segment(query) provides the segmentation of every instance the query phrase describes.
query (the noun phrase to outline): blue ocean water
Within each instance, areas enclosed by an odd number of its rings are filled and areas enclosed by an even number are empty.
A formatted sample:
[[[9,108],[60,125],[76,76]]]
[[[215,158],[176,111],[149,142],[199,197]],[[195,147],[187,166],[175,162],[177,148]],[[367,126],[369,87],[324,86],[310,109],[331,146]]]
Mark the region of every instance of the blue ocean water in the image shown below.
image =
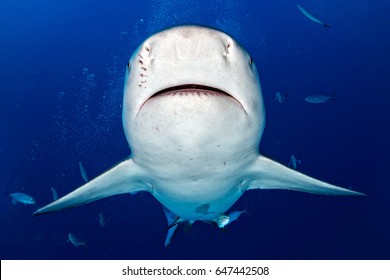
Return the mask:
[[[383,0],[307,1],[261,1],[151,0],[147,1],[1,0],[0,8],[0,259],[390,259],[390,240],[388,170],[390,153],[389,136],[390,41],[388,12],[390,4]],[[262,154],[287,165],[292,153],[301,160],[298,170],[316,178],[366,193],[367,197],[332,197],[285,191],[249,191],[232,207],[233,211],[248,208],[249,215],[244,215],[225,232],[204,223],[195,223],[189,233],[177,232],[171,247],[165,250],[166,221],[161,206],[149,193],[111,197],[80,207],[49,215],[32,217],[34,210],[52,201],[51,186],[62,196],[83,184],[79,169],[79,161],[83,163],[89,176],[93,178],[130,154],[122,128],[121,117],[122,88],[126,62],[140,43],[155,32],[180,24],[201,24],[222,30],[237,39],[254,58],[260,75],[267,114],[267,123],[260,147]],[[38,202],[34,205],[12,204],[7,192],[22,192],[33,196]],[[333,94],[339,101],[319,105],[306,103],[304,97],[314,94]],[[304,17],[297,8],[299,3],[331,26],[328,30]],[[85,242],[87,246],[76,248],[66,241],[70,232]],[[283,105],[273,100],[277,91],[288,95]],[[103,213],[107,220],[106,226],[101,227],[97,220],[98,213]]]

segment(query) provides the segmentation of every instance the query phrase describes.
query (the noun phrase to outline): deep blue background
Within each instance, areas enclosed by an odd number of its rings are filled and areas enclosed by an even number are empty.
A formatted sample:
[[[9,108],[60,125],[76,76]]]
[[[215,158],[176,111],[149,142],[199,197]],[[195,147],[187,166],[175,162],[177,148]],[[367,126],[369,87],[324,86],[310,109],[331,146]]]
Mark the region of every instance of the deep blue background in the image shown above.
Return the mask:
[[[265,1],[153,0],[147,1],[1,0],[0,8],[0,259],[390,259],[389,179],[389,107],[390,69],[389,2],[384,0]],[[136,47],[149,36],[169,26],[190,23],[201,24],[221,29],[236,38],[253,56],[260,74],[267,113],[267,124],[260,148],[262,153],[286,165],[292,153],[302,161],[299,170],[320,179],[366,193],[368,197],[330,197],[283,191],[248,191],[232,208],[238,210],[248,207],[249,214],[231,225],[226,233],[204,223],[196,223],[188,235],[179,230],[170,249],[164,249],[166,222],[160,204],[149,194],[125,195],[108,198],[91,204],[51,215],[30,217],[35,210],[51,201],[50,187],[55,187],[61,196],[82,185],[77,162],[81,160],[92,178],[130,154],[121,126],[122,85],[126,62]],[[36,198],[37,206],[12,205],[6,192],[25,192]],[[338,102],[317,105],[305,103],[304,97],[313,94],[331,94],[335,90]],[[304,6],[330,25],[328,32],[302,15],[297,8],[297,4]],[[70,232],[87,241],[87,248],[75,248],[65,241]],[[276,90],[288,94],[288,101],[282,105],[273,101]],[[95,219],[100,211],[110,220],[106,227],[100,227]]]

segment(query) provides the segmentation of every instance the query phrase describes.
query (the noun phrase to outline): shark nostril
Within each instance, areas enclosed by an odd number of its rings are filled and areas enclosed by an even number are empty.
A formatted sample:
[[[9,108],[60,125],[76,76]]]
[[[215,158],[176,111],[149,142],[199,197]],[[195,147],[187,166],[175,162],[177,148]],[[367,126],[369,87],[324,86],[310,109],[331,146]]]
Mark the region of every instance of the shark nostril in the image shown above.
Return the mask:
[[[228,42],[225,46],[225,52],[223,54],[225,57],[230,54],[229,49],[231,46],[230,42]]]
[[[230,43],[227,43],[226,50],[226,54],[229,54]]]

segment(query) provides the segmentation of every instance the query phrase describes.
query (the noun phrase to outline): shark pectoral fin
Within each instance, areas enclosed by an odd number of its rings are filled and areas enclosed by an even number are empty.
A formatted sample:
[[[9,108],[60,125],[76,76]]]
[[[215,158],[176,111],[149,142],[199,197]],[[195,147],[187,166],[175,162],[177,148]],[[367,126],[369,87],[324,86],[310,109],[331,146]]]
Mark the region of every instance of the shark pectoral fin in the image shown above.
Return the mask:
[[[150,191],[150,188],[143,181],[144,176],[141,168],[135,164],[132,158],[128,158],[94,179],[88,182],[74,191],[55,201],[37,210],[33,215],[40,215],[82,205],[96,200],[118,194],[129,193],[137,191]]]
[[[257,189],[280,189],[291,190],[324,195],[341,195],[364,196],[366,194],[335,186],[308,176],[284,166],[263,156],[259,155],[258,159],[255,162],[249,169],[248,180],[243,186],[244,190]]]

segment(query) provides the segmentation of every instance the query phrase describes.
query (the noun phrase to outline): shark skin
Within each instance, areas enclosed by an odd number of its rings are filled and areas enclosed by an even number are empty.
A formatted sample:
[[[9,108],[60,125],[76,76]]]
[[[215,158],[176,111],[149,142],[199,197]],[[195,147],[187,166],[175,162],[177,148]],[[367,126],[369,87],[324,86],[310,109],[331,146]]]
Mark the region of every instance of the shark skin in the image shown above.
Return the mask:
[[[101,175],[61,198],[38,210],[32,215],[40,215],[81,205],[113,195],[146,191],[155,197],[169,214],[168,223],[175,217],[180,221],[191,224],[196,221],[214,221],[229,209],[247,190],[264,189],[284,189],[326,195],[365,196],[361,193],[343,188],[312,178],[269,159],[260,154],[259,145],[265,125],[265,113],[259,77],[253,59],[235,40],[223,32],[200,26],[177,26],[155,34],[142,43],[129,60],[126,70],[123,103],[123,128],[132,153],[129,157]],[[170,243],[174,230],[170,230],[166,245]]]

